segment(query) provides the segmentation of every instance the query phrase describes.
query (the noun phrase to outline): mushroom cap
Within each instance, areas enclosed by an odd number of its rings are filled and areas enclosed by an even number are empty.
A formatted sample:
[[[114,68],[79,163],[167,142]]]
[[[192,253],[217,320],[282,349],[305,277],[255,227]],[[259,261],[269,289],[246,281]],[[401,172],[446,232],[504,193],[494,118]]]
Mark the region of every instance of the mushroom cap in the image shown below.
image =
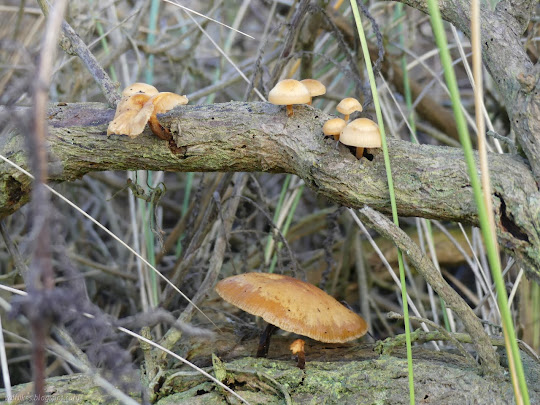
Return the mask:
[[[305,342],[304,340],[300,339],[296,339],[296,340],[292,342],[289,348],[291,351],[293,355],[298,353],[300,352],[304,352]]]
[[[146,105],[150,98],[147,94],[137,93],[128,97],[126,96],[122,98],[117,107],[113,120],[108,124],[107,135],[114,134],[123,134],[131,137],[135,137],[143,132],[146,124],[153,112],[154,108],[152,104]]]
[[[367,330],[367,324],[360,316],[351,311],[325,292],[313,285],[284,275],[261,273],[247,273],[227,278],[219,282],[216,287],[216,291],[223,299],[247,312],[261,317],[267,322],[287,331],[303,335],[322,342],[331,343],[343,343],[363,336]]]
[[[360,118],[352,121],[342,130],[339,140],[344,144],[350,146],[370,148],[380,148],[382,145],[381,137],[378,125],[370,119],[364,118]]]
[[[346,121],[340,118],[335,118],[329,120],[325,122],[322,129],[323,129],[323,133],[326,135],[339,135],[345,127],[347,125]]]
[[[118,103],[115,115],[115,118],[124,112],[130,110],[134,110],[138,111],[142,109],[143,105],[152,97],[148,95],[141,93],[137,93],[130,96],[126,96],[122,97],[119,103]]]
[[[171,110],[178,105],[186,105],[188,102],[188,97],[169,92],[161,92],[151,97],[148,103],[153,104],[155,114],[161,114]]]
[[[326,93],[326,88],[320,81],[313,79],[305,79],[300,81],[303,85],[307,87],[309,92],[310,92],[311,97],[314,97],[322,95]]]
[[[122,91],[122,97],[129,97],[135,94],[142,93],[151,96],[158,94],[158,90],[153,86],[145,83],[134,83],[127,87]]]
[[[363,111],[362,105],[360,103],[357,99],[353,98],[345,98],[337,105],[336,110],[341,113],[347,115],[349,115],[356,111]]]
[[[277,83],[275,87],[269,92],[268,99],[269,102],[276,105],[282,105],[305,104],[311,102],[311,96],[308,88],[298,81],[293,79],[286,79]]]
[[[153,105],[144,104],[139,110],[135,109],[129,109],[121,113],[110,122],[107,131],[107,135],[114,134],[120,134],[127,135],[133,138],[139,135],[143,132],[146,125],[153,112]]]

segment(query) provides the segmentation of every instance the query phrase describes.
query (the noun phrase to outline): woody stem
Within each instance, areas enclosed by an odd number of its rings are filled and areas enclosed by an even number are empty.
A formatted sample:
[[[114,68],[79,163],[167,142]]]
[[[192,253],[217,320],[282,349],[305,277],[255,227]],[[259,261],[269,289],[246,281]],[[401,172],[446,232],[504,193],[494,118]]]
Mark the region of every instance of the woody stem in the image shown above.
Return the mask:
[[[257,352],[257,357],[266,357],[268,353],[271,335],[278,329],[277,327],[271,324],[268,324],[261,336]]]
[[[170,140],[171,136],[169,132],[162,127],[158,121],[157,117],[154,113],[150,118],[148,124],[153,133],[161,139],[166,140]]]

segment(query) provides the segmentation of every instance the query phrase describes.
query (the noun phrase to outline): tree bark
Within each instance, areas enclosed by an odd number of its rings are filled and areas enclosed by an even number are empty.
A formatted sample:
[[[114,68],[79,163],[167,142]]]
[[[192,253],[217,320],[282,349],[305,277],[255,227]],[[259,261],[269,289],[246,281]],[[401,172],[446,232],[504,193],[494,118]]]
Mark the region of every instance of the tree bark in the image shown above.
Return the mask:
[[[373,344],[351,344],[333,345],[310,341],[306,345],[306,362],[305,371],[298,368],[288,349],[292,337],[277,336],[268,359],[249,357],[249,353],[256,350],[257,343],[253,340],[239,342],[240,338],[227,334],[214,342],[200,341],[196,344],[189,342],[190,353],[198,350],[197,356],[189,359],[211,374],[216,375],[210,367],[212,352],[224,359],[225,377],[221,380],[251,404],[321,403],[326,404],[409,404],[407,372],[407,362],[398,348],[393,355],[380,355],[375,352]],[[460,356],[444,352],[414,349],[415,394],[420,403],[458,405],[472,403],[480,405],[501,405],[515,402],[509,377],[482,376]],[[158,405],[177,404],[220,404],[239,403],[227,393],[205,377],[189,368],[167,370],[155,398]],[[47,403],[67,403],[118,404],[119,402],[106,395],[93,380],[91,376],[78,374],[47,379]],[[529,357],[522,354],[527,373],[527,379],[531,403],[538,403],[540,399],[540,365]],[[19,404],[32,404],[33,396],[29,394],[29,384],[13,387],[14,399],[20,399]],[[6,400],[5,393],[0,390],[0,400]],[[134,400],[141,401],[140,396],[133,392]]]
[[[135,139],[120,135],[106,136],[106,127],[115,112],[100,103],[54,105],[49,110],[49,175],[52,182],[70,181],[92,171],[117,170],[211,171],[256,171],[292,173],[302,178],[308,186],[336,203],[355,208],[367,205],[386,214],[390,212],[389,196],[382,153],[376,153],[372,160],[357,160],[346,147],[322,136],[322,125],[330,116],[309,106],[295,106],[295,115],[289,119],[282,108],[266,103],[231,102],[204,106],[186,106],[159,117],[161,124],[172,132],[176,141],[165,141],[152,136],[148,130]],[[477,213],[461,149],[456,148],[414,144],[390,138],[389,149],[399,215],[431,218],[477,224]],[[529,276],[540,282],[540,194],[529,166],[519,156],[489,154],[493,191],[492,196],[500,244],[523,265]],[[29,178],[6,163],[0,163],[0,218],[10,215],[28,201],[31,182]],[[0,140],[0,153],[28,170],[23,135],[15,131]]]

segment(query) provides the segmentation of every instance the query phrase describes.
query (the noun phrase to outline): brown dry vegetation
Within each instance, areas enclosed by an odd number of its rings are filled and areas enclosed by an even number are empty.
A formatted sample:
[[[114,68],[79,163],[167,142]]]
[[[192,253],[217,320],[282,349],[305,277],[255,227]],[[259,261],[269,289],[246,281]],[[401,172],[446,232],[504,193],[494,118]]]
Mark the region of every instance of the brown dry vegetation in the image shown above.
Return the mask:
[[[390,275],[398,271],[395,244],[357,225],[343,204],[360,207],[366,204],[389,213],[382,155],[366,158],[361,170],[378,170],[377,175],[366,175],[366,184],[379,189],[350,193],[327,185],[333,168],[307,171],[301,164],[275,163],[273,158],[282,152],[292,163],[295,145],[269,126],[285,119],[285,110],[253,107],[261,115],[244,134],[264,133],[282,149],[261,148],[260,167],[242,166],[242,149],[221,150],[219,123],[235,119],[244,123],[251,121],[214,108],[204,109],[195,106],[234,101],[261,102],[254,89],[265,96],[279,77],[316,78],[327,85],[327,94],[314,100],[314,110],[300,107],[298,131],[314,137],[313,153],[328,152],[331,158],[350,158],[348,150],[322,138],[317,121],[335,113],[335,106],[344,96],[357,96],[364,105],[364,112],[353,117],[375,117],[375,113],[347,1],[337,11],[324,1],[316,2],[324,14],[314,8],[300,14],[296,1],[184,1],[180,3],[252,35],[254,40],[195,15],[197,22],[247,77],[245,81],[182,9],[160,2],[155,43],[148,45],[150,2],[138,0],[98,1],[70,1],[64,17],[108,74],[123,87],[137,81],[147,81],[147,71],[153,62],[153,83],[159,90],[187,94],[190,106],[163,119],[169,126],[181,121],[192,144],[182,147],[199,157],[192,174],[188,160],[175,166],[159,157],[173,152],[153,138],[148,128],[135,142],[116,135],[105,140],[106,122],[114,112],[101,105],[69,106],[73,103],[114,101],[115,95],[105,94],[79,58],[59,48],[49,86],[51,144],[69,150],[79,145],[65,133],[88,137],[81,150],[49,159],[49,172],[54,188],[136,250],[198,305],[205,317],[116,240],[55,196],[46,212],[50,222],[50,252],[57,295],[43,298],[52,325],[46,374],[50,377],[101,368],[108,379],[151,365],[142,384],[159,390],[163,383],[156,369],[165,368],[166,356],[115,330],[120,325],[142,333],[202,366],[211,366],[211,351],[230,359],[251,355],[255,350],[239,343],[256,335],[262,327],[252,317],[223,303],[212,290],[217,280],[229,275],[253,271],[274,271],[306,279],[346,303],[367,320],[372,337],[377,340],[403,333],[403,322],[386,318],[386,311],[402,312],[399,287]],[[404,96],[402,56],[408,64],[418,141],[422,144],[460,146],[427,16],[420,11],[405,7],[403,17],[396,16],[396,2],[366,2],[370,13],[379,26],[385,54],[378,83],[389,134],[402,156],[419,156],[418,171],[429,172],[430,153],[441,160],[460,157],[455,150],[415,149],[394,139],[409,140],[411,136],[401,113],[409,114]],[[479,231],[472,197],[455,197],[451,189],[443,192],[404,163],[400,168],[411,183],[398,183],[402,228],[479,316],[490,335],[500,336],[500,319],[490,290],[492,284]],[[9,0],[0,6],[0,152],[28,169],[22,154],[22,134],[32,134],[29,109],[46,20],[36,2]],[[528,218],[501,180],[509,201],[497,196],[497,216],[508,290],[515,293],[512,310],[519,339],[538,353],[540,341],[540,291],[531,278],[540,279],[538,229],[532,233],[540,218],[532,218],[530,228],[514,219]],[[493,157],[495,170],[503,179],[506,165],[515,163],[512,180],[534,191],[527,202],[530,212],[540,214],[537,184],[540,174],[533,158],[535,144],[525,145],[519,137],[540,125],[512,123],[508,120],[524,114],[533,122],[535,117],[511,104],[513,91],[500,84],[505,77],[495,60],[485,84],[485,105],[497,137],[489,137],[489,149],[509,156]],[[26,273],[38,248],[32,224],[35,219],[29,203],[30,180],[9,174],[26,186],[14,191],[11,183],[2,179],[2,243],[0,247],[1,284],[26,291]],[[16,319],[7,317],[12,294],[0,289],[2,324],[12,386],[31,381],[31,333],[20,303]],[[408,291],[420,316],[445,326],[441,304],[410,257],[407,267]],[[538,90],[539,16],[524,3],[521,43],[534,69],[530,73]],[[471,85],[461,60],[456,65],[463,106],[473,117],[474,109]],[[172,331],[171,318],[218,333],[218,340],[211,340],[200,330],[184,326],[189,344]],[[454,59],[460,59],[459,46],[469,53],[469,39],[447,29]],[[288,362],[284,349],[293,338],[276,340],[275,358]],[[289,182],[281,218],[274,217],[284,182]],[[313,357],[326,362],[341,357],[327,354],[313,342]],[[373,60],[380,51],[371,24],[367,24]],[[453,332],[464,332],[463,322],[453,314],[448,321]],[[53,344],[65,345],[78,359],[78,363],[71,362]],[[362,176],[360,169],[340,183],[343,187]],[[437,196],[423,205],[418,189]],[[95,324],[86,325],[81,312],[95,315]],[[448,2],[444,17],[452,19],[452,2]],[[433,349],[433,343],[418,344],[418,350]],[[158,307],[175,317],[153,313]],[[0,172],[14,170],[0,162]],[[121,362],[109,360],[122,351]],[[61,311],[73,311],[72,316],[58,316]],[[282,231],[288,215],[291,227]],[[422,11],[424,2],[412,4]],[[86,110],[95,116],[81,118]],[[463,226],[447,219],[463,220]],[[199,155],[212,146],[206,157]]]

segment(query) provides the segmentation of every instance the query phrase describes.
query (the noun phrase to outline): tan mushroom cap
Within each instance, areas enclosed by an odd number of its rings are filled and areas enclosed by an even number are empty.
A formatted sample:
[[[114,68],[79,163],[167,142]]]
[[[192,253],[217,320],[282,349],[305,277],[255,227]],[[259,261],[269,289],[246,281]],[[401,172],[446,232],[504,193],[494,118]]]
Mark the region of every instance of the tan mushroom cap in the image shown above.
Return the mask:
[[[311,284],[284,275],[261,273],[247,273],[224,279],[216,285],[216,291],[223,299],[247,312],[261,317],[267,322],[287,331],[303,335],[322,342],[331,343],[341,343],[361,337],[367,332],[367,324],[362,318],[341,304],[328,294]]]
[[[154,108],[152,104],[146,105],[150,98],[147,94],[136,94],[125,99],[122,99],[117,108],[114,118],[109,124],[107,131],[107,135],[116,134],[120,134],[127,135],[131,137],[135,137],[142,133],[147,123],[153,112]]]
[[[122,91],[122,97],[129,97],[136,94],[141,93],[149,95],[150,97],[156,94],[158,94],[158,90],[153,86],[145,83],[134,83],[127,87]]]
[[[345,115],[349,115],[356,111],[363,111],[362,105],[360,103],[357,99],[353,98],[345,98],[337,105],[336,110],[341,113]]]
[[[343,119],[339,118],[335,118],[329,120],[325,122],[322,129],[324,134],[328,136],[332,135],[334,136],[338,135],[338,139],[340,134],[347,124]]]
[[[307,88],[310,93],[311,97],[314,97],[322,95],[326,93],[326,88],[320,81],[313,79],[306,79],[299,81]]]
[[[124,112],[130,110],[137,110],[137,111],[141,110],[143,106],[151,97],[151,96],[142,93],[138,93],[133,95],[121,98],[120,102],[118,103],[115,115],[115,118]]]
[[[151,97],[148,102],[153,104],[155,114],[161,114],[171,110],[178,105],[186,105],[188,102],[188,97],[169,92],[161,92]]]
[[[296,339],[296,340],[292,342],[289,348],[291,351],[293,355],[298,353],[300,352],[304,352],[305,342],[304,340],[300,339]]]
[[[277,83],[275,87],[269,92],[268,101],[273,104],[278,105],[282,105],[305,104],[310,102],[311,96],[308,88],[298,81],[293,79],[286,79]]]
[[[343,130],[340,136],[340,142],[346,145],[351,146],[369,148],[380,148],[382,145],[381,137],[378,125],[370,119],[364,118],[359,118],[349,123]]]

